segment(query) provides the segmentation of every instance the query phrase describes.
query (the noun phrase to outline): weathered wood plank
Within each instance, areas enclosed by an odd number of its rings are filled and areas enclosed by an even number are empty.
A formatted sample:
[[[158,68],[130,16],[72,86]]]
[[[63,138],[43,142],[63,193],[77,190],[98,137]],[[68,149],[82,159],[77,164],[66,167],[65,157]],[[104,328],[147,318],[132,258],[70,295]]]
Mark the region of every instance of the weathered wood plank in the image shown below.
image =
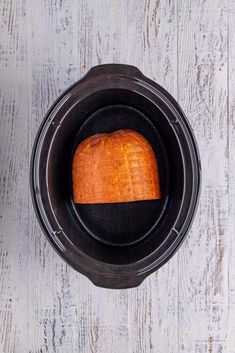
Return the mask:
[[[179,254],[179,352],[227,352],[228,314],[228,250],[229,242],[228,219],[228,138],[227,99],[227,51],[228,32],[227,23],[227,1],[193,1],[187,2],[179,0],[178,9],[179,16],[178,59],[178,94],[179,102],[184,109],[194,129],[198,142],[201,155],[203,177],[201,196],[198,213],[189,237]]]
[[[234,87],[235,63],[235,1],[231,0],[229,6],[229,19],[228,26],[229,30],[228,65],[228,97],[229,119],[229,133],[228,137],[229,141],[229,237],[230,241],[228,245],[229,249],[228,255],[229,269],[228,274],[229,278],[228,295],[229,310],[228,335],[228,352],[235,353],[235,334],[234,336],[235,328],[235,94]]]
[[[29,288],[27,258],[28,249],[27,238],[29,192],[28,187],[28,133],[29,129],[28,120],[28,106],[27,95],[22,96],[20,92],[28,90],[27,69],[25,65],[26,41],[22,34],[26,32],[24,17],[25,6],[23,2],[14,2],[6,0],[0,2],[0,21],[1,35],[0,58],[0,107],[1,111],[0,124],[0,239],[0,352],[28,351],[28,330],[23,328],[28,327],[28,310],[27,301]]]

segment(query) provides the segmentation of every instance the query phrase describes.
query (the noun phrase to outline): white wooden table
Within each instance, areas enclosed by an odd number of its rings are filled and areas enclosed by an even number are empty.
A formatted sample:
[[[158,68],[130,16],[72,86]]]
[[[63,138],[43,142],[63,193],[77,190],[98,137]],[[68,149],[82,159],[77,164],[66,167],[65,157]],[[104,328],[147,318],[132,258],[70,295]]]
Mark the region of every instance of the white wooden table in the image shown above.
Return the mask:
[[[235,347],[235,0],[0,0],[0,285],[0,353],[124,353],[235,353]],[[38,127],[48,107],[61,92],[78,79],[93,65],[112,62],[134,64],[148,76],[164,86],[181,104],[195,132],[201,154],[203,177],[201,197],[198,212],[189,236],[177,254],[162,269],[150,276],[139,288],[119,291],[98,289],[87,279],[66,265],[49,245],[40,229],[32,208],[29,187],[29,167],[32,144]]]

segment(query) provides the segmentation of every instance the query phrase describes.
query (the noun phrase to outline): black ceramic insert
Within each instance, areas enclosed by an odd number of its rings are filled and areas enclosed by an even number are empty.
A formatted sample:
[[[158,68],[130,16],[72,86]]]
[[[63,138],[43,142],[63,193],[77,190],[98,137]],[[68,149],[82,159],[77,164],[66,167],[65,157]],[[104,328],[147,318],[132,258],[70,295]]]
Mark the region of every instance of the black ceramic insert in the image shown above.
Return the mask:
[[[200,180],[200,164],[195,140],[188,122],[181,109],[172,97],[161,87],[144,76],[137,68],[128,65],[109,64],[94,67],[80,80],[59,97],[47,114],[39,130],[32,153],[31,174],[31,188],[33,201],[37,217],[48,239],[60,255],[77,270],[84,274],[98,286],[114,288],[126,288],[139,285],[145,277],[165,263],[173,254],[182,242],[191,224],[198,200]],[[73,203],[71,167],[73,154],[78,144],[86,138],[96,133],[111,132],[120,129],[132,129],[142,134],[152,146],[158,161],[162,196],[160,200],[142,201],[124,203],[85,205]]]

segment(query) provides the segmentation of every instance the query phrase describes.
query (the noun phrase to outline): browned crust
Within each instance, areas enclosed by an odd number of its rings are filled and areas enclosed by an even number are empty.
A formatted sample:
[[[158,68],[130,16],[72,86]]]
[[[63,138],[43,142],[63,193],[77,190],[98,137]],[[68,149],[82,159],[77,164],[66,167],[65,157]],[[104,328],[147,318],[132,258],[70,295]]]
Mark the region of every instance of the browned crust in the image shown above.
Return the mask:
[[[120,130],[109,134],[97,134],[87,138],[77,148],[74,155],[72,168],[73,190],[74,202],[86,204],[107,203],[126,202],[135,201],[160,199],[160,187],[157,161],[151,146],[145,138],[140,134],[132,130]]]

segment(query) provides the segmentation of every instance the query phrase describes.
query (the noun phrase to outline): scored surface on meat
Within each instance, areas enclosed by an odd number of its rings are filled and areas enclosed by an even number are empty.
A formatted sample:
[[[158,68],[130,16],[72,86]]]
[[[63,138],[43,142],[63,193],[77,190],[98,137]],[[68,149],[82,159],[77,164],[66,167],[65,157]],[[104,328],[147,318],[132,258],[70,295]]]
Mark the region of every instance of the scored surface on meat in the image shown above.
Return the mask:
[[[156,158],[151,146],[145,138],[140,134],[132,130],[120,130],[109,134],[97,134],[87,138],[77,148],[74,155],[72,168],[73,190],[74,202],[86,204],[107,203],[126,202],[133,201],[159,199],[161,197],[160,192],[159,178],[157,162]]]

